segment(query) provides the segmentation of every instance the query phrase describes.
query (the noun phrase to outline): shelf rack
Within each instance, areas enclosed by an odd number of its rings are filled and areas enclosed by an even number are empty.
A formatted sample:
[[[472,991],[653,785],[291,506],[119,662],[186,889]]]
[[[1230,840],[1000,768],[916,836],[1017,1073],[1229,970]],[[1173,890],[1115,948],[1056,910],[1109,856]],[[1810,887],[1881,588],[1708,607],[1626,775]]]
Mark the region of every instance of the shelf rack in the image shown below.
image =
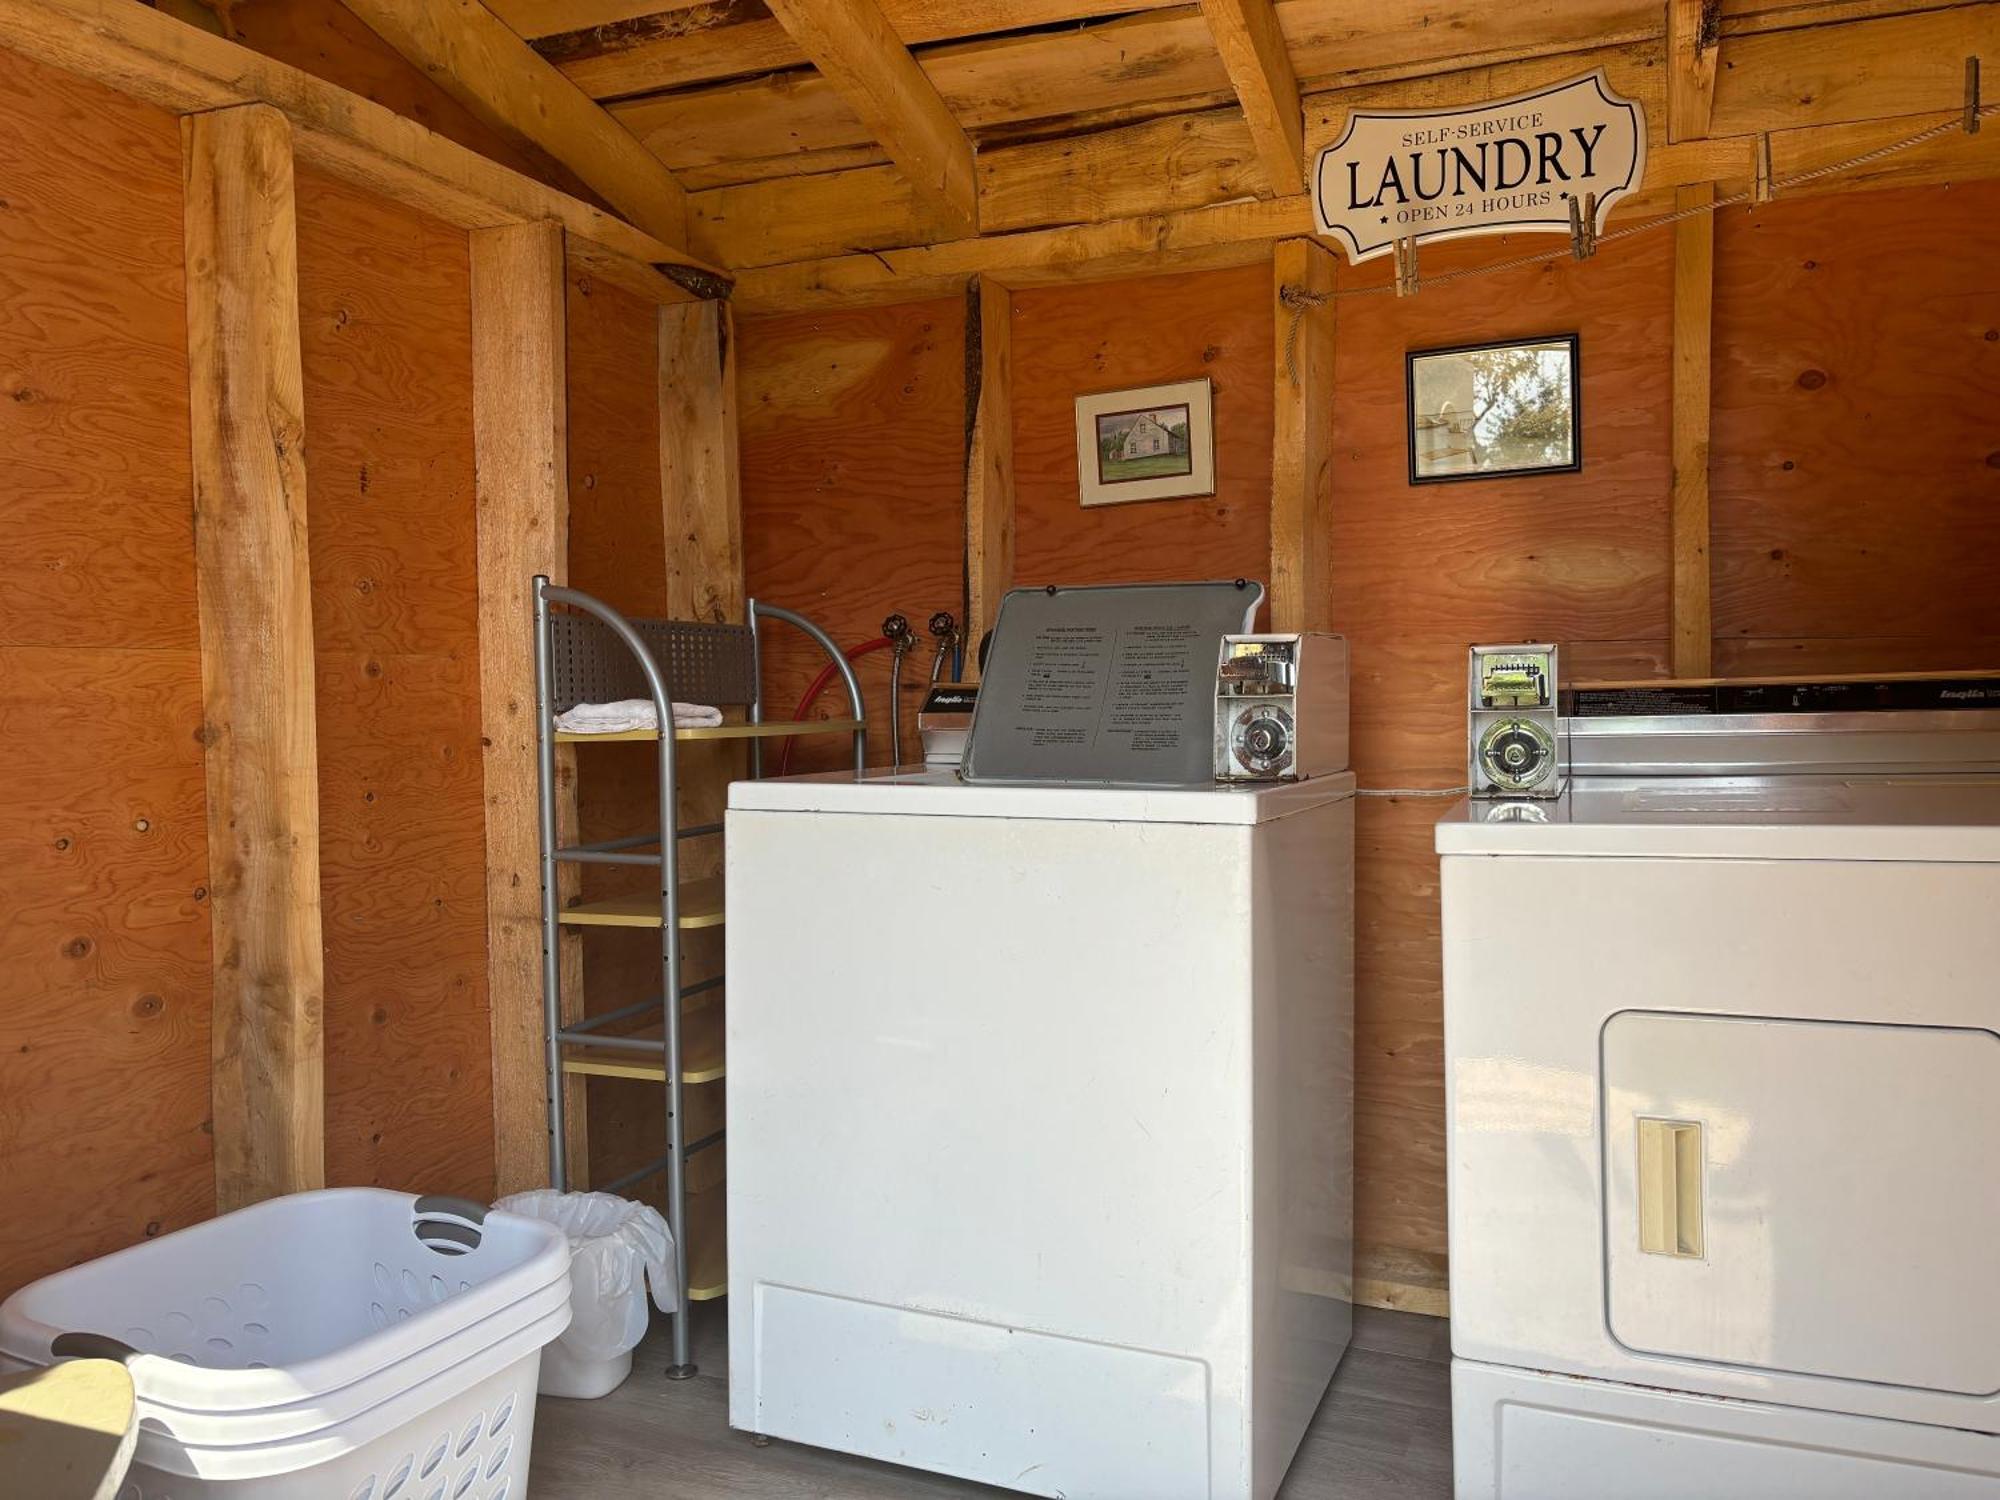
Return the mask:
[[[722,986],[722,975],[683,985],[680,934],[725,922],[723,881],[720,876],[680,882],[679,846],[685,839],[720,836],[722,824],[678,825],[677,743],[741,739],[749,745],[752,776],[760,774],[765,739],[806,734],[851,734],[856,770],[866,768],[866,716],[857,675],[831,638],[805,616],[751,599],[742,625],[627,618],[597,598],[538,575],[533,580],[541,881],[543,993],[551,1184],[568,1189],[563,1088],[565,1075],[660,1082],[666,1092],[666,1155],[604,1186],[615,1193],[665,1169],[681,1311],[674,1317],[672,1379],[694,1375],[686,1313],[690,1301],[720,1294],[726,1283],[719,1187],[696,1194],[701,1212],[690,1215],[688,1158],[722,1144],[721,1129],[692,1142],[684,1138],[683,1087],[720,1080],[726,1074],[720,1007],[712,1005],[684,1018],[681,1002]],[[661,826],[656,830],[568,846],[558,843],[556,745],[637,741],[656,743]],[[562,929],[593,926],[654,928],[661,932],[658,993],[564,1025],[559,958]],[[759,628],[766,620],[792,625],[813,640],[840,671],[852,716],[830,721],[766,721],[761,710]],[[557,872],[565,864],[651,867],[659,871],[659,890],[562,907]],[[558,731],[555,718],[578,703],[617,701],[651,697],[664,732],[644,730],[594,735]],[[674,700],[747,710],[747,722],[699,728],[671,728]]]

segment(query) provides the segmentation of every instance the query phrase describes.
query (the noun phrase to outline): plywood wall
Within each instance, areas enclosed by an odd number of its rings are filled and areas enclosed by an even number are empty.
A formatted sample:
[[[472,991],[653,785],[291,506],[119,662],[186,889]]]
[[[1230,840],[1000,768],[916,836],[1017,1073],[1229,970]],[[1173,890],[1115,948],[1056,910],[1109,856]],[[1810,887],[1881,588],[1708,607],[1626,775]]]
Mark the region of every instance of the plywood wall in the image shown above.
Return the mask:
[[[1167,276],[1121,283],[1018,291],[1013,300],[1017,583],[1029,585],[1248,577],[1263,580],[1269,571],[1273,331],[1268,313],[1269,271],[1254,266],[1195,276]],[[1078,503],[1074,397],[1081,392],[1126,388],[1203,377],[1213,382],[1217,489],[1214,498],[1082,508]]]
[[[1356,1156],[1358,1273],[1382,1299],[1423,1306],[1446,1282],[1443,1086],[1435,817],[1450,799],[1422,794],[1465,784],[1464,651],[1472,640],[1559,640],[1570,673],[1616,664],[1621,674],[1660,668],[1667,627],[1671,242],[1663,236],[1619,242],[1585,265],[1564,261],[1426,290],[1414,299],[1377,296],[1341,300],[1336,321],[1331,625],[1351,642],[1354,767],[1361,786],[1376,794],[1363,798],[1357,826]],[[1580,336],[1582,473],[1411,486],[1407,478],[1405,352],[1462,343],[1573,332]],[[1434,270],[1504,250],[1424,251]],[[1340,285],[1373,285],[1384,272],[1376,266],[1343,277]]]
[[[1463,652],[1472,640],[1555,638],[1570,675],[1663,675],[1667,645],[1671,240],[1660,235],[1608,244],[1596,258],[1338,304],[1333,404],[1332,621],[1353,643],[1354,764],[1365,789],[1357,837],[1357,1272],[1367,1299],[1441,1311],[1448,1282],[1435,816],[1464,777]],[[1775,203],[1724,215],[1717,227],[1713,486],[1717,661],[1723,672],[2000,666],[2000,593],[1987,582],[2000,533],[2000,184]],[[1074,582],[1267,574],[1271,355],[1267,268],[1016,292],[1013,327],[1019,582]],[[960,510],[956,306],[928,304],[827,316],[759,319],[745,331],[746,536],[755,586],[869,633],[886,601],[951,582]],[[1579,473],[1411,487],[1406,470],[1404,359],[1409,350],[1568,331],[1581,336],[1584,469]],[[1078,393],[1208,374],[1217,382],[1218,497],[1084,511],[1077,507],[1071,400]],[[1490,242],[1424,250],[1430,273],[1530,247]],[[1341,287],[1381,286],[1387,266],[1340,270]]]
[[[739,397],[746,574],[751,595],[810,615],[846,647],[876,636],[885,615],[901,610],[921,635],[932,611],[963,614],[964,307],[957,299],[837,313],[744,320],[739,325]],[[825,657],[792,631],[771,631],[764,678],[773,716],[787,716]],[[845,739],[798,742],[795,772],[847,764],[852,750]],[[856,666],[874,713],[886,727],[888,655],[877,652]],[[903,754],[920,760],[913,715],[921,694],[912,680],[904,691]],[[932,652],[926,634],[919,652],[905,664],[909,680],[927,674]],[[871,761],[886,765],[890,748],[885,733],[872,736]],[[846,709],[837,683],[821,701],[827,712]]]
[[[0,832],[0,1195],[18,1207],[0,1233],[0,1295],[34,1276],[206,1218],[216,1206],[210,1116],[211,937],[189,442],[179,129],[174,118],[0,51],[0,502],[9,544],[0,556],[0,716],[8,787]],[[306,171],[298,183],[301,311],[323,833],[328,1181],[483,1194],[492,1185],[466,242],[461,233]]]
[[[489,1196],[492,1182],[490,1040],[486,999],[484,853],[467,243],[464,233],[311,171],[298,173],[299,272],[321,796],[321,866],[326,985],[326,1175],[329,1182]]]
[[[210,929],[188,431],[178,126],[173,118],[0,51],[0,500],[0,730],[8,790],[0,808],[0,1203],[0,1294],[35,1276],[207,1217],[215,1202],[209,1120]]]
[[[1951,187],[1820,198],[1728,213],[1719,219],[1716,251],[1713,508],[1716,662],[1722,672],[1949,669],[2000,662],[2000,592],[1992,578],[2000,531],[2000,183],[1980,182]]]

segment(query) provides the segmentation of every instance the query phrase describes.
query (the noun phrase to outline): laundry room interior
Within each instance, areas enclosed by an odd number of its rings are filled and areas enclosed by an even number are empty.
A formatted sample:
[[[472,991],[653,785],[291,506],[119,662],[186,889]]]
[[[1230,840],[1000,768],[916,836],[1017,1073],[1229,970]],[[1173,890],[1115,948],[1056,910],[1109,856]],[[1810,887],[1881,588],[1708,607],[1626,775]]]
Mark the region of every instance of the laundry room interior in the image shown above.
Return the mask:
[[[0,825],[0,1500],[501,1500],[652,1496],[1571,1500],[2000,1500],[2000,923],[2000,0],[962,0],[0,0],[0,713],[11,792]]]

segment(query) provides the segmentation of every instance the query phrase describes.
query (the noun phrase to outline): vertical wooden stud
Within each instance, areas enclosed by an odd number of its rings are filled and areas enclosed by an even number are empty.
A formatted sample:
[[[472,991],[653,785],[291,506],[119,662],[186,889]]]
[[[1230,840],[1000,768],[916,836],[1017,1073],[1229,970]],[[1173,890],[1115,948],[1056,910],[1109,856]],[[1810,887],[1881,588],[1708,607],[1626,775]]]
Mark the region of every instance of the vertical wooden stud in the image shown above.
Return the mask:
[[[1001,600],[1014,578],[1015,530],[1011,382],[1011,292],[988,277],[974,277],[968,285],[966,329],[967,444],[965,553],[967,661],[970,673],[981,638],[992,628]]]
[[[1323,245],[1307,239],[1287,239],[1274,245],[1273,274],[1275,381],[1269,620],[1273,631],[1325,630],[1332,615],[1327,550],[1331,508],[1333,368],[1335,328],[1333,256]]]
[[[658,317],[658,414],[668,613],[674,619],[742,623],[747,603],[742,537],[736,396],[736,351],[732,313],[726,301],[661,306]],[[682,827],[721,822],[726,812],[728,783],[747,774],[747,751],[729,742],[696,742],[680,746],[678,812]],[[693,984],[723,972],[720,933],[693,932],[682,935],[683,981]],[[685,881],[722,872],[722,841],[705,837],[682,846],[680,874]],[[715,1002],[709,995],[691,1001],[690,1009]]]
[[[669,614],[675,619],[741,623],[746,603],[739,486],[734,327],[727,302],[707,301],[659,308],[659,438]]]
[[[541,971],[539,851],[531,580],[538,574],[566,578],[568,519],[566,432],[564,236],[559,224],[540,222],[476,229],[470,235],[474,423],[488,923],[488,982],[492,1052],[496,1187],[503,1194],[548,1183],[548,1132]],[[579,985],[565,982],[565,995],[577,994]]]
[[[268,1197],[323,1186],[323,995],[315,690],[299,327],[294,182],[290,127],[280,111],[257,104],[183,117],[184,224],[197,582],[203,680],[211,915],[214,957],[212,1094],[217,1207],[225,1212]]]
[[[1675,224],[1673,322],[1672,450],[1670,666],[1675,677],[1707,677],[1711,670],[1710,497],[1711,344],[1714,237],[1713,213],[1698,213]],[[1713,183],[1684,186],[1677,190],[1676,207],[1685,210],[1714,202]]]

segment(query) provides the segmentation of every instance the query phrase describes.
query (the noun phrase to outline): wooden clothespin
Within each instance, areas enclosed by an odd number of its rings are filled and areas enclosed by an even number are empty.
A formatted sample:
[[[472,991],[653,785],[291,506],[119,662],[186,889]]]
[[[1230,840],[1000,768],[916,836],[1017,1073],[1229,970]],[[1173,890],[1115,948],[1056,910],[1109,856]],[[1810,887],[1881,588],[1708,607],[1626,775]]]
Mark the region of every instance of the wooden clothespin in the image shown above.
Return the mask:
[[[1760,204],[1770,202],[1774,194],[1770,139],[1768,133],[1761,133],[1756,137],[1755,158],[1755,183],[1753,191],[1753,201]]]
[[[1419,286],[1418,265],[1418,246],[1416,238],[1412,236],[1397,237],[1394,243],[1395,271],[1395,293],[1399,297],[1416,295]]]
[[[1580,196],[1571,194],[1568,201],[1573,255],[1576,260],[1583,261],[1594,255],[1597,246],[1596,203],[1594,192],[1586,192]]]
[[[1964,129],[1969,134],[1978,134],[1981,128],[1981,85],[1979,56],[1973,55],[1965,59],[1965,100]]]

